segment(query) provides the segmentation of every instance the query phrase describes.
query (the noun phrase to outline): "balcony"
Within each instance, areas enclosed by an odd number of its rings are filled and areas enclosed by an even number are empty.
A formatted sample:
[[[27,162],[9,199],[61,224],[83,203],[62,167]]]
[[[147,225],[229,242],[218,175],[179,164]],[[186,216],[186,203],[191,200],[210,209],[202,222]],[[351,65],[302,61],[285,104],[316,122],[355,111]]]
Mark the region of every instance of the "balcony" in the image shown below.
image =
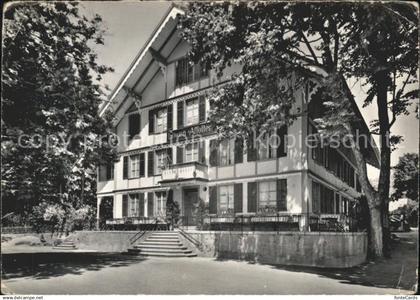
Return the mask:
[[[199,179],[202,180],[208,180],[208,170],[207,165],[197,162],[186,162],[188,163],[175,164],[168,167],[162,171],[161,179],[161,183],[164,182],[168,182],[179,181]]]

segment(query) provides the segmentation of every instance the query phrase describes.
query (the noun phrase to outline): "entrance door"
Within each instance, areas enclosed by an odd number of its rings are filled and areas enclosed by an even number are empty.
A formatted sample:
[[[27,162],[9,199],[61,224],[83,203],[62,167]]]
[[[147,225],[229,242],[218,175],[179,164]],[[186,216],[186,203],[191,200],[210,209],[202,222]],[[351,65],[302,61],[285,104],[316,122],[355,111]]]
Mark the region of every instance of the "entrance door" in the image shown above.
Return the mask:
[[[184,225],[189,226],[197,226],[196,213],[198,205],[199,196],[198,195],[198,189],[196,188],[194,189],[185,189],[184,192],[184,214],[185,218],[183,221]]]

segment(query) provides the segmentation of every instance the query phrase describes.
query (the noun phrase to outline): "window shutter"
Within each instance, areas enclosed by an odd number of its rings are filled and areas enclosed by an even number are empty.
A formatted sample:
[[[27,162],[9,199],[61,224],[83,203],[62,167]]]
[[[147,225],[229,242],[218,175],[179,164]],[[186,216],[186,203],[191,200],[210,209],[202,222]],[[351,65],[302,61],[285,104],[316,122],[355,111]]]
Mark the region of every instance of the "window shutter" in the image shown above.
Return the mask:
[[[277,182],[277,210],[280,211],[287,211],[287,179],[278,179]]]
[[[179,129],[183,127],[184,123],[184,101],[179,101],[177,104],[177,128]]]
[[[242,211],[242,183],[238,183],[234,185],[234,212],[237,213],[241,213]]]
[[[256,212],[257,210],[257,183],[255,182],[248,182],[248,212]]]
[[[153,134],[154,132],[154,110],[149,110],[149,134]]]
[[[147,200],[147,204],[148,216],[151,217],[155,214],[153,213],[154,201],[154,197],[153,192],[149,192],[148,195]]]
[[[243,139],[241,138],[236,138],[235,141],[235,148],[234,159],[235,163],[242,163],[243,161]]]
[[[253,133],[250,133],[248,138],[247,145],[247,160],[248,162],[252,161],[256,161],[256,157],[257,153],[256,149],[254,147],[254,142]]]
[[[178,146],[176,152],[176,163],[179,164],[183,163],[183,150],[184,150],[182,146]]]
[[[139,193],[139,215],[140,217],[144,217],[144,193]]]
[[[280,144],[277,149],[277,157],[283,157],[287,156],[287,143],[286,139],[287,135],[287,126],[282,126],[282,127],[277,129],[277,134],[280,138]]]
[[[123,195],[122,204],[122,217],[127,217],[128,215],[128,195],[124,194],[126,195]]]
[[[199,122],[205,122],[206,118],[206,114],[205,107],[206,101],[204,97],[205,96],[200,96],[199,99]]]
[[[206,162],[205,155],[205,141],[200,141],[199,144],[199,162],[206,164],[204,163]]]
[[[145,175],[145,153],[143,152],[144,153],[140,153],[140,168],[139,166],[140,172],[139,170],[140,174],[140,177],[144,177]]]
[[[315,213],[319,213],[320,192],[320,185],[316,182],[312,181],[312,212]]]
[[[137,136],[140,132],[140,114],[136,113],[129,115],[129,137],[130,141],[136,134]]]
[[[218,140],[214,139],[212,140],[210,140],[210,158],[209,160],[210,166],[217,166],[218,164]]]
[[[209,213],[212,214],[216,214],[217,212],[217,186],[210,186],[209,189]]]
[[[168,104],[167,111],[167,130],[170,131],[173,129],[173,106],[171,103],[169,106]]]
[[[128,177],[128,156],[124,156],[123,159],[123,179],[127,179]]]
[[[148,154],[148,177],[150,177],[154,175],[154,153],[153,151],[149,151]]]
[[[170,147],[171,148],[167,148],[166,153],[167,153],[167,157],[168,165],[172,165],[173,163],[173,161],[172,148]]]

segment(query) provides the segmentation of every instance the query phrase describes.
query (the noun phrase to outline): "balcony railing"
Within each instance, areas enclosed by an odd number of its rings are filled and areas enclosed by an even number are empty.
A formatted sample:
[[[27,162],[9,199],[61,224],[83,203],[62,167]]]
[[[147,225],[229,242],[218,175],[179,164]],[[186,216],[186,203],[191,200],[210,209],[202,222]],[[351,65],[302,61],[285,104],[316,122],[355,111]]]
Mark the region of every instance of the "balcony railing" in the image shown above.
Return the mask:
[[[162,181],[174,181],[178,180],[197,179],[197,178],[204,179],[208,179],[208,171],[207,165],[197,162],[188,162],[186,163],[176,164],[168,166],[167,168],[162,171]]]

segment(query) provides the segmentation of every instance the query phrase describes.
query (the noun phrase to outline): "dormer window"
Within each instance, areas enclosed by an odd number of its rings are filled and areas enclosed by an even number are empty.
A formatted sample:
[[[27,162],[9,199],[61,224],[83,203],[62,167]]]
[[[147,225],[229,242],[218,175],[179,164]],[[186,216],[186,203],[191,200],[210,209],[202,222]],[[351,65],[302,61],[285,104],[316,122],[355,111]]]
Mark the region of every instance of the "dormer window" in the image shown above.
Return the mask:
[[[193,82],[200,80],[208,76],[208,71],[204,63],[193,64],[192,62],[187,60],[187,58],[182,58],[176,62],[176,86],[181,86]]]

